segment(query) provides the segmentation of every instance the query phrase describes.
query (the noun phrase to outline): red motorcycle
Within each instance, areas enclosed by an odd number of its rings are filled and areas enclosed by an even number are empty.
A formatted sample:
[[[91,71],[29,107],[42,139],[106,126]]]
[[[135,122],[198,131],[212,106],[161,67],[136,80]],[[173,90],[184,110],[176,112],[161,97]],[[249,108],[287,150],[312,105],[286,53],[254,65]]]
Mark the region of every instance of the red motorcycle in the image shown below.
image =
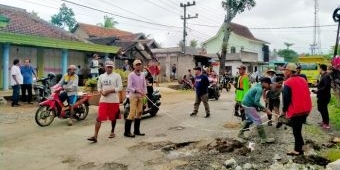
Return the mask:
[[[44,101],[38,104],[40,105],[35,115],[35,120],[38,125],[42,127],[49,126],[53,121],[55,117],[60,117],[58,118],[65,119],[70,118],[70,114],[71,114],[69,106],[65,106],[60,99],[60,95],[63,90],[63,88],[57,85],[53,87],[52,88],[52,94]],[[77,97],[77,102],[73,105],[74,114],[72,117],[79,121],[83,120],[87,117],[89,110],[89,105],[88,101],[91,96],[92,95],[86,94],[78,96]]]

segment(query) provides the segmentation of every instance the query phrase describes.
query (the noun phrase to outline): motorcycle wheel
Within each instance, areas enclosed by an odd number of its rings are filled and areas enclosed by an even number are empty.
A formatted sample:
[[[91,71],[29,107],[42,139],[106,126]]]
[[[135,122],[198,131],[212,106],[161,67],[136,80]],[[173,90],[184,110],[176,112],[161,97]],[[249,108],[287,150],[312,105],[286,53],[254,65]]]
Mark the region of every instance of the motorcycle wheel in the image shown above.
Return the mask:
[[[54,110],[51,110],[49,106],[40,106],[36,112],[35,116],[35,120],[38,125],[42,127],[49,126],[53,121],[55,117],[55,115],[56,115]]]
[[[158,109],[156,110],[150,111],[150,115],[153,117],[157,115],[158,111]]]
[[[79,121],[83,120],[87,117],[89,110],[89,106],[87,106],[83,103],[84,104],[79,105],[78,111],[79,110],[83,111],[83,113],[75,112],[76,116],[75,114],[75,118]]]

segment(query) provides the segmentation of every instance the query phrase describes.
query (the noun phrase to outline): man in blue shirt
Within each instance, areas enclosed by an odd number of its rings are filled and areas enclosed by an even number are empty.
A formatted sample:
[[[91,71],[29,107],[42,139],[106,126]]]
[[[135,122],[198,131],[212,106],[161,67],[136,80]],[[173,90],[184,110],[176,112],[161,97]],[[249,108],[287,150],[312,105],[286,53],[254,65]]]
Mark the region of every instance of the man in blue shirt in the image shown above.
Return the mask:
[[[24,61],[24,65],[20,67],[20,70],[23,77],[23,84],[21,85],[22,93],[22,101],[25,102],[27,101],[29,104],[33,104],[32,101],[32,91],[33,75],[34,75],[36,79],[37,77],[33,67],[32,68],[30,59],[25,59]],[[28,93],[28,96],[26,96],[26,89]]]
[[[196,116],[200,105],[201,101],[203,102],[205,108],[206,114],[205,118],[211,117],[210,116],[210,111],[208,101],[209,100],[208,95],[208,91],[209,81],[207,76],[203,74],[202,75],[202,70],[200,67],[196,67],[192,70],[195,70],[195,84],[196,96],[194,105],[194,109],[190,116]]]

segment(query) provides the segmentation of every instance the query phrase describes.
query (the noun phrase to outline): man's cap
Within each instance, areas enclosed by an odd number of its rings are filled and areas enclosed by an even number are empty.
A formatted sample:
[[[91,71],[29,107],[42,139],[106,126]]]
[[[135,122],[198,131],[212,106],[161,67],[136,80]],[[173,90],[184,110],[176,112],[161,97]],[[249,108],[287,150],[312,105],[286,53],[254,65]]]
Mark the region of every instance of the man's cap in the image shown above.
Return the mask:
[[[116,64],[112,61],[109,60],[105,62],[105,67],[112,67]]]
[[[201,71],[203,69],[201,67],[197,66],[198,67],[194,67],[193,70],[197,70]]]
[[[264,77],[260,79],[261,84],[262,83],[266,83],[271,84],[272,83],[271,79],[267,77]]]
[[[276,71],[272,69],[270,69],[266,71],[268,72],[266,73],[272,72],[276,73]]]
[[[241,66],[237,67],[237,69],[242,69],[246,70],[247,67],[244,65],[239,65]]]
[[[297,70],[297,65],[294,63],[287,63],[283,68],[282,70],[286,70],[295,71]]]
[[[134,66],[138,64],[142,64],[141,60],[138,60],[138,59],[134,61],[133,64]]]

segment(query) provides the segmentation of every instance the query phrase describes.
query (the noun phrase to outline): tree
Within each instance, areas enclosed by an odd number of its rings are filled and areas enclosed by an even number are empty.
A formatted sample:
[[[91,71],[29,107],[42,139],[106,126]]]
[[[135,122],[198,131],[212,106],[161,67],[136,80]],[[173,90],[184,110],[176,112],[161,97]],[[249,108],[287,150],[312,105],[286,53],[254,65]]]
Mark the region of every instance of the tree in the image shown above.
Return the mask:
[[[190,41],[190,47],[195,47],[193,48],[197,47],[198,43],[198,41],[194,39]]]
[[[284,42],[284,44],[285,44],[287,48],[285,49],[289,49],[290,45],[291,46],[295,44],[293,43]]]
[[[118,23],[119,22],[115,21],[113,17],[110,17],[106,15],[104,17],[104,23],[99,23],[96,25],[106,28],[115,28],[115,27]]]
[[[222,1],[222,7],[226,10],[226,14],[224,22],[224,36],[222,46],[222,51],[220,57],[220,69],[219,71],[221,76],[223,74],[225,65],[226,56],[228,44],[229,39],[231,31],[231,24],[232,20],[236,17],[236,15],[243,12],[247,9],[249,10],[253,7],[254,7],[256,3],[255,0],[226,0]]]
[[[59,13],[52,16],[51,18],[51,22],[52,24],[65,29],[65,27],[68,27],[68,30],[72,30],[76,24],[77,22],[75,18],[75,15],[72,9],[67,7],[64,2],[59,9]]]
[[[297,63],[298,61],[298,55],[299,57],[298,53],[292,50],[288,49],[282,49],[284,50],[279,50],[278,53],[278,55],[284,58],[284,61],[289,62]]]
[[[33,9],[30,13],[34,16],[38,18],[39,18],[38,13],[39,12],[35,12]]]

